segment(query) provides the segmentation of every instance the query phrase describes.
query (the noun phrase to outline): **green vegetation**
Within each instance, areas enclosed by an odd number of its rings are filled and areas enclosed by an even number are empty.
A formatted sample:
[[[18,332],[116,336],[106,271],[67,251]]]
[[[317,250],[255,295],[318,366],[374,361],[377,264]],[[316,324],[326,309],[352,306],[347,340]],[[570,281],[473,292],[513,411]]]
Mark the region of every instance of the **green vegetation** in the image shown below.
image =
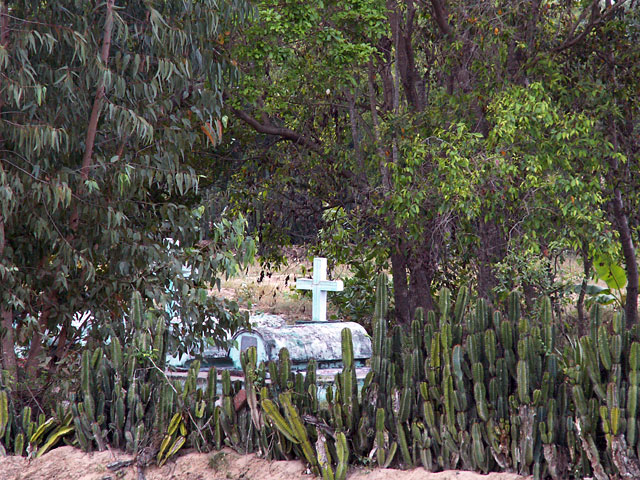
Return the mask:
[[[201,343],[205,335],[220,338],[243,322],[235,305],[207,294],[222,275],[232,275],[253,256],[253,241],[245,236],[243,218],[206,218],[197,172],[188,165],[196,151],[211,143],[205,134],[220,116],[223,92],[236,72],[224,54],[211,49],[209,39],[233,29],[252,12],[245,2],[183,1],[168,2],[108,1],[97,6],[92,2],[67,0],[46,2],[0,2],[0,311],[1,366],[16,382],[36,389],[37,372],[45,369],[63,374],[77,362],[76,348],[83,335],[91,348],[116,335],[123,341],[127,327],[123,322],[126,305],[133,291],[140,291],[143,308],[163,312],[178,303],[181,323],[169,328],[169,315],[164,319],[170,350],[181,352]],[[14,349],[25,352],[19,363]],[[84,314],[84,325],[72,322]]]
[[[0,0],[0,453],[38,456],[62,442],[100,451],[110,445],[166,462],[185,446],[206,450],[228,445],[241,452],[258,451],[269,458],[301,458],[324,480],[344,480],[349,463],[515,471],[543,478],[640,478],[638,271],[640,112],[640,7],[637,0],[540,0],[495,2],[367,0],[289,2],[229,0],[107,0],[103,2]],[[347,290],[335,303],[343,316],[367,324],[374,335],[370,374],[358,388],[349,333],[343,333],[343,369],[321,403],[314,361],[304,377],[292,370],[286,349],[275,364],[256,364],[255,350],[243,353],[244,393],[227,371],[198,380],[199,362],[195,362],[183,383],[168,380],[164,372],[167,353],[191,351],[208,337],[219,343],[247,320],[237,305],[210,292],[253,260],[256,247],[254,234],[265,266],[277,265],[287,244],[302,243],[348,269]],[[580,285],[560,283],[556,267],[568,256],[579,259],[583,270]],[[559,315],[566,301],[575,302],[577,318]]]
[[[573,332],[561,333],[564,327],[553,315],[549,297],[542,297],[534,309],[522,308],[520,295],[511,293],[506,313],[495,311],[481,298],[472,306],[467,287],[459,289],[454,303],[448,289],[439,291],[437,311],[417,312],[409,330],[388,327],[387,308],[389,293],[383,275],[377,283],[371,370],[361,387],[357,387],[350,330],[342,331],[343,365],[333,385],[324,385],[326,401],[320,401],[315,362],[311,361],[306,375],[293,371],[285,348],[276,363],[257,365],[254,347],[242,354],[246,385],[231,381],[229,371],[222,372],[221,394],[217,394],[218,373],[212,368],[203,386],[197,389],[199,362],[194,363],[184,382],[167,380],[163,372],[165,351],[161,316],[141,315],[134,294],[128,319],[134,327],[124,348],[114,336],[108,347],[84,351],[79,382],[64,385],[70,402],[58,404],[50,414],[17,405],[0,382],[0,447],[5,451],[38,456],[61,441],[87,450],[104,449],[107,443],[130,451],[150,450],[160,465],[186,446],[207,450],[227,445],[241,452],[258,452],[270,459],[301,458],[323,479],[344,480],[349,463],[409,468],[420,465],[429,470],[460,468],[483,472],[505,470],[533,475],[537,478],[637,478],[640,472],[637,412],[640,363],[640,329],[626,329],[622,311],[608,324],[601,319],[602,306],[596,304],[591,312],[590,333],[581,337]],[[246,405],[236,403],[238,398],[246,398]]]
[[[417,307],[434,308],[433,294],[442,286],[453,288],[468,282],[480,296],[504,303],[510,291],[517,288],[531,304],[538,295],[550,294],[555,308],[574,286],[559,284],[555,266],[569,255],[583,261],[585,281],[576,304],[580,323],[587,325],[584,303],[594,258],[607,254],[627,272],[625,307],[629,326],[636,323],[638,276],[635,248],[638,236],[638,85],[640,57],[637,2],[555,1],[506,2],[414,1],[280,2],[258,1],[259,18],[242,28],[233,39],[231,51],[243,74],[229,99],[232,140],[222,146],[212,172],[230,161],[234,167],[224,186],[236,210],[250,215],[259,235],[261,252],[276,258],[279,247],[288,242],[314,244],[315,250],[339,264],[348,264],[356,276],[343,306],[347,316],[372,303],[372,278],[382,270],[392,271],[395,319],[408,327]]]

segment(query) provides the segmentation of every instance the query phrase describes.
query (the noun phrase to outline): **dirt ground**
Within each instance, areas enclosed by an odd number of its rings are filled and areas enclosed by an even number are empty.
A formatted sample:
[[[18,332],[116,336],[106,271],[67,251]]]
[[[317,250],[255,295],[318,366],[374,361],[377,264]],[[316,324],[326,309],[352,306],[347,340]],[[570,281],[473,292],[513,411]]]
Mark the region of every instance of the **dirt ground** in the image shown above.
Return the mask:
[[[287,251],[288,264],[282,266],[276,271],[263,270],[258,262],[234,277],[222,281],[220,290],[214,290],[212,294],[219,297],[235,300],[243,310],[247,310],[252,314],[266,313],[280,315],[291,323],[302,320],[309,321],[312,313],[311,308],[312,303],[310,292],[305,295],[294,287],[298,278],[309,278],[312,274],[312,262],[306,258],[303,250],[290,247]],[[344,279],[350,275],[347,266],[335,266],[331,272],[331,279]],[[330,302],[327,305],[327,313],[329,318],[338,312]]]
[[[154,466],[145,468],[141,477],[135,464],[114,470],[112,464],[134,459],[131,455],[116,451],[97,452],[88,454],[72,447],[67,446],[52,450],[41,457],[30,461],[22,457],[9,457],[0,458],[0,480],[200,480],[312,480],[316,478],[307,473],[303,464],[299,461],[278,461],[270,462],[253,455],[242,455],[227,449],[209,454],[193,453],[186,453],[171,461],[160,468]],[[348,475],[348,480],[524,480],[528,478],[508,473],[497,473],[486,475],[480,475],[472,472],[450,471],[431,473],[419,468],[408,471],[402,471],[390,469],[353,469]]]

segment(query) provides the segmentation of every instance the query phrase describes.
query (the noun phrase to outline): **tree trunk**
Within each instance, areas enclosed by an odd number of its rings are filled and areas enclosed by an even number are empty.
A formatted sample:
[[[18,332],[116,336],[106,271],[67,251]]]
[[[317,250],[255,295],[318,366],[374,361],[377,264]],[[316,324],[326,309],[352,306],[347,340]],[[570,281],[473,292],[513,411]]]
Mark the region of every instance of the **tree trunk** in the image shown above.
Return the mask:
[[[1,338],[2,355],[0,365],[2,369],[8,371],[9,375],[14,381],[17,380],[17,364],[15,352],[15,344],[13,320],[13,311],[4,308],[0,311],[1,315],[0,321],[4,334]]]
[[[410,266],[410,275],[409,296],[411,308],[411,319],[415,314],[415,310],[419,307],[423,309],[425,313],[435,309],[435,305],[431,293],[431,286],[433,279],[433,269],[428,268],[423,262],[419,264]]]
[[[365,167],[360,141],[360,136],[358,124],[358,117],[356,111],[355,94],[347,90],[347,97],[349,105],[349,117],[356,164],[361,176],[365,171]]]
[[[9,20],[8,7],[5,1],[0,1],[0,44],[4,47],[8,46],[9,34]]]
[[[607,177],[608,181],[613,187],[613,194],[611,202],[615,227],[618,231],[625,261],[625,266],[627,278],[627,293],[625,307],[626,324],[627,328],[631,328],[637,323],[638,286],[639,287],[638,269],[628,216],[625,210],[620,188],[621,170],[617,156],[611,155],[609,158],[610,170]],[[615,49],[611,49],[607,52],[610,75],[611,87],[614,91],[618,89],[618,85],[615,67],[616,63]],[[612,115],[609,119],[609,132],[615,153],[621,150],[618,134],[618,126]]]
[[[580,293],[576,304],[578,315],[578,323],[579,331],[582,333],[586,332],[588,326],[586,314],[584,308],[584,301],[586,294],[586,290],[593,262],[588,253],[588,247],[587,242],[583,243],[582,252],[584,270]]]
[[[406,325],[410,324],[411,315],[410,308],[408,282],[407,281],[407,268],[406,259],[398,245],[396,245],[391,255],[392,272],[394,291],[395,313],[396,319],[399,324]]]
[[[387,166],[387,157],[383,148],[381,138],[378,114],[377,111],[375,87],[375,72],[373,66],[373,59],[369,63],[369,70],[368,81],[370,109],[371,113],[373,134],[379,159],[378,160],[380,172],[382,180],[383,192],[388,193],[391,189],[391,182],[389,170]]]
[[[498,282],[492,266],[503,259],[505,255],[505,246],[506,242],[499,226],[492,222],[488,223],[481,219],[476,223],[476,228],[479,238],[479,245],[477,249],[477,292],[479,297],[489,300],[493,289],[497,286]]]
[[[83,180],[88,180],[90,169],[93,163],[92,156],[100,113],[104,101],[105,87],[104,82],[101,80],[98,86],[92,110],[90,117],[85,140],[85,150],[81,169],[81,173]],[[106,9],[107,9],[100,57],[106,69],[107,68],[111,43],[113,23],[113,14],[114,0],[106,0]]]
[[[483,298],[488,301],[490,300],[490,295],[492,290],[496,285],[495,275],[493,275],[493,270],[491,264],[485,259],[479,258],[478,262],[477,277],[477,291],[478,297]]]
[[[58,299],[56,293],[52,291],[42,301],[40,316],[38,320],[38,328],[31,340],[29,351],[29,353],[25,362],[25,376],[28,378],[33,378],[37,373],[38,362],[40,358],[43,349],[42,340],[43,332],[47,331],[47,326],[50,317],[58,303]]]
[[[627,277],[627,292],[625,308],[626,323],[628,328],[633,327],[637,321],[638,297],[639,282],[638,273],[638,267],[633,243],[627,215],[624,211],[624,207],[620,190],[617,186],[614,190],[613,209],[616,228],[619,234],[624,257]]]
[[[4,335],[0,334],[0,368],[8,371],[10,376],[15,380],[17,379],[17,366],[15,350],[13,319],[13,311],[6,307],[0,308],[0,330],[4,330]],[[6,48],[9,41],[9,21],[8,8],[6,2],[0,0],[0,46]],[[5,233],[5,225],[4,218],[0,215],[0,259],[3,255],[6,242]],[[0,149],[4,148],[4,140],[0,135]],[[4,104],[0,95],[0,110]]]

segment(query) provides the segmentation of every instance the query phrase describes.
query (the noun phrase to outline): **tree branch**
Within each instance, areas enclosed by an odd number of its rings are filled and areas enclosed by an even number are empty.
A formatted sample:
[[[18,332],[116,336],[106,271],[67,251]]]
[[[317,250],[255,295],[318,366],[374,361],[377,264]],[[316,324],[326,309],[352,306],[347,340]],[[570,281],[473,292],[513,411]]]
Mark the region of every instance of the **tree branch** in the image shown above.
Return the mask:
[[[433,7],[435,20],[439,28],[445,36],[451,34],[451,28],[448,22],[448,16],[444,6],[442,0],[430,0]]]
[[[0,325],[5,331],[4,335],[0,335],[0,368],[7,370],[14,381],[17,380],[17,364],[15,352],[13,317],[13,312],[11,308],[7,306],[0,307]],[[5,1],[0,1],[0,46],[6,49],[9,42],[9,26],[8,7]],[[0,215],[0,259],[3,256],[6,242],[5,235],[5,219]],[[0,134],[0,150],[3,148],[4,140]],[[0,95],[0,110],[4,102]],[[0,170],[2,166],[0,163]]]
[[[92,157],[100,111],[104,100],[105,88],[103,80],[100,81],[94,101],[92,110],[88,126],[85,142],[85,151],[83,157],[81,172],[83,180],[88,179],[92,161]],[[106,5],[107,10],[105,22],[101,52],[101,59],[104,66],[108,69],[108,61],[111,42],[113,23],[113,14],[114,0],[107,0]]]
[[[81,177],[83,181],[88,180],[92,164],[92,157],[99,118],[104,99],[105,90],[104,81],[100,79],[92,109],[85,139],[85,149],[82,162],[81,171]],[[113,22],[113,9],[115,0],[106,0],[106,6],[107,10],[106,14],[100,58],[105,68],[108,68],[108,61],[111,42]],[[77,232],[79,224],[79,211],[76,204],[71,213],[69,223],[72,232]],[[70,244],[73,237],[73,233],[68,238]]]
[[[322,146],[316,141],[285,127],[277,127],[270,124],[261,123],[246,112],[232,108],[232,113],[253,128],[256,132],[280,137],[295,144],[302,146],[317,153],[322,153]]]
[[[626,0],[622,0],[608,8],[603,12],[599,12],[598,4],[597,0],[594,1],[591,8],[591,17],[589,22],[581,33],[566,41],[561,45],[552,50],[557,53],[558,53],[570,48],[581,41],[597,26],[607,20],[616,12],[626,4]]]

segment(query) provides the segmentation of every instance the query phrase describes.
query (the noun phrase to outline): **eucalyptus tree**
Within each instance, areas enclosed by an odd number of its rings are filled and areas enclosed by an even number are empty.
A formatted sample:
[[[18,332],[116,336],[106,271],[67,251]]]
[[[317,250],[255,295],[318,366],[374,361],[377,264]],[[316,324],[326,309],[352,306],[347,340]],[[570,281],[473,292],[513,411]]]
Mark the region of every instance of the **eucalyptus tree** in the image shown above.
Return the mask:
[[[123,313],[134,289],[141,292],[150,311],[162,316],[175,295],[179,296],[181,323],[170,330],[180,350],[189,348],[207,333],[220,337],[240,321],[235,305],[210,296],[207,289],[252,255],[253,243],[243,233],[244,220],[223,219],[200,228],[198,175],[188,164],[192,149],[220,140],[223,91],[237,73],[215,40],[224,38],[251,15],[252,9],[244,0],[158,1],[114,0],[91,2],[80,0],[40,1],[0,1],[0,291],[2,352],[0,365],[16,377],[16,347],[25,350],[25,372],[31,376],[44,362],[51,366],[65,357],[83,331],[100,342],[122,330]],[[183,275],[183,266],[190,267],[190,275]],[[83,326],[71,321],[83,317]]]

